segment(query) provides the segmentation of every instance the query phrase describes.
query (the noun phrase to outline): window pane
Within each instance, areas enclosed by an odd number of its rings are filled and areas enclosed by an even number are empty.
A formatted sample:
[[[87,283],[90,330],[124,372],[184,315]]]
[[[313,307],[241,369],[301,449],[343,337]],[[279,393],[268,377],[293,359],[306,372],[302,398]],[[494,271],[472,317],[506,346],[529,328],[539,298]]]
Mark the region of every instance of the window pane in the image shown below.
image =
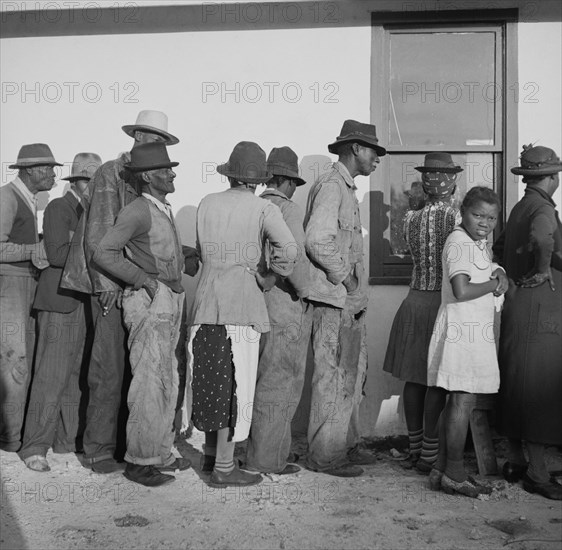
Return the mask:
[[[388,168],[390,187],[390,208],[389,213],[390,223],[384,234],[384,239],[388,239],[390,243],[390,255],[409,256],[409,250],[403,236],[403,220],[407,210],[421,207],[423,199],[423,193],[421,187],[421,173],[415,170],[415,166],[423,166],[424,154],[398,154],[385,157],[384,162],[388,164]],[[453,154],[453,160],[465,170],[459,173],[456,180],[457,188],[453,198],[453,204],[459,207],[468,189],[480,185],[496,188],[494,180],[495,174],[494,159],[492,154],[488,153]]]
[[[425,150],[465,148],[472,146],[494,146],[495,113],[496,101],[499,109],[502,92],[495,80],[495,32],[463,32],[390,34],[390,59],[389,144],[395,146],[418,146]]]

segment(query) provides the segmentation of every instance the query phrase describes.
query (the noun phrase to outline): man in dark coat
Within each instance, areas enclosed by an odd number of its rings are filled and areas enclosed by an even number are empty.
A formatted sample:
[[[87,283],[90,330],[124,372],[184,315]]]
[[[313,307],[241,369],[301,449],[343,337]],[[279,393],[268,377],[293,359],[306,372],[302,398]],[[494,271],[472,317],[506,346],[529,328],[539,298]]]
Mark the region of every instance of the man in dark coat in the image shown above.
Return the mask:
[[[81,442],[77,441],[78,433],[80,395],[79,380],[88,327],[89,305],[88,295],[62,289],[59,285],[73,235],[84,211],[82,197],[94,172],[101,164],[101,158],[95,153],[80,153],[75,156],[70,176],[65,179],[71,182],[70,190],[61,198],[56,199],[49,203],[45,211],[43,227],[44,239],[49,266],[41,273],[33,306],[38,312],[38,326],[39,330],[35,364],[35,372],[32,384],[22,446],[18,454],[30,469],[40,471],[51,470],[45,457],[50,446],[57,452],[75,452],[81,449]]]

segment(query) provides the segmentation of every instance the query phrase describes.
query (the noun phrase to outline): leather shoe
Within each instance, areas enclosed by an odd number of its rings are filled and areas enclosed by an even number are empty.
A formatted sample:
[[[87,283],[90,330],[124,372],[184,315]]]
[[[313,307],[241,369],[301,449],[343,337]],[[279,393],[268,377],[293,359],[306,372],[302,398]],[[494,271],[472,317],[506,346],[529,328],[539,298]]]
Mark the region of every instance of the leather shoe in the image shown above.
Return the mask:
[[[189,469],[191,466],[191,462],[189,459],[182,457],[176,457],[173,463],[166,465],[157,465],[157,469],[162,472],[173,472],[177,470],[182,471]]]
[[[297,473],[302,470],[301,469],[301,468],[295,464],[287,464],[284,468],[284,469],[278,472],[272,472],[276,475],[289,475]]]
[[[479,483],[473,478],[470,475],[464,482],[457,482],[445,474],[442,475],[441,482],[441,488],[445,493],[450,494],[458,493],[472,498],[476,498],[482,494],[489,494],[492,492],[492,488],[486,486]]]
[[[344,465],[326,470],[323,470],[318,473],[323,473],[328,475],[347,478],[361,476],[365,471],[356,464],[344,464]]]
[[[505,462],[502,468],[502,472],[504,479],[510,483],[515,483],[521,480],[523,476],[527,471],[529,465],[522,465],[509,462]]]
[[[173,482],[176,478],[170,475],[161,473],[155,466],[149,465],[139,465],[128,463],[123,475],[130,481],[141,484],[148,487],[152,487],[161,486]]]
[[[441,489],[441,481],[443,476],[443,472],[433,467],[429,474],[428,482],[430,490],[436,491]]]
[[[562,500],[562,485],[559,484],[551,479],[547,482],[540,483],[533,480],[525,473],[522,477],[524,490],[530,493],[535,493],[552,500]]]
[[[257,473],[252,473],[241,470],[235,465],[234,469],[230,472],[226,473],[215,470],[212,472],[209,483],[210,487],[218,488],[232,486],[251,486],[260,483],[263,479],[261,475]]]
[[[92,463],[90,466],[92,470],[96,473],[101,474],[105,474],[117,472],[125,470],[126,464],[122,462],[121,463],[112,458],[108,459],[102,460],[101,461]]]
[[[372,464],[377,462],[377,458],[372,454],[366,451],[362,450],[357,447],[355,447],[347,453],[347,459],[350,464],[361,465],[367,465]]]
[[[424,459],[420,458],[415,464],[415,468],[420,474],[427,475],[430,473],[433,468],[433,464],[432,464]]]
[[[33,455],[24,459],[24,462],[27,467],[33,471],[44,472],[50,471],[50,467],[45,457],[40,455]]]

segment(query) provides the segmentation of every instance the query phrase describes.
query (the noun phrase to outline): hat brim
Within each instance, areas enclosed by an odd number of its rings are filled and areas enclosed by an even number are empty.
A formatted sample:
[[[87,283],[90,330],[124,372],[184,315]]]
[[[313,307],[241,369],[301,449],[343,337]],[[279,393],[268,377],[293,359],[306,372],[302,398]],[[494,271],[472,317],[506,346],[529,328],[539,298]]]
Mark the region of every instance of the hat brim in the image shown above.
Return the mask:
[[[74,175],[76,176],[70,176],[62,178],[60,179],[63,180],[64,180],[72,182],[78,180],[86,180],[90,181],[92,178],[93,177],[85,176],[78,176]]]
[[[179,143],[179,139],[173,135],[160,129],[154,127],[142,125],[126,125],[122,126],[122,130],[131,137],[134,137],[134,131],[143,131],[157,134],[163,136],[166,140],[166,145],[173,145]]]
[[[415,167],[415,171],[416,170],[422,173],[427,173],[431,172],[438,173],[456,173],[464,171],[460,166],[448,167],[432,167],[418,166],[420,167]]]
[[[33,162],[28,164],[26,163],[16,163],[8,166],[9,169],[13,169],[28,168],[36,166],[63,166],[63,164],[55,162]]]
[[[273,168],[268,167],[268,172],[273,176],[280,176],[292,179],[296,182],[297,187],[306,184],[306,181],[300,177],[297,173],[291,170],[279,168],[271,169]]]
[[[254,184],[267,183],[268,180],[271,179],[272,174],[268,172],[263,173],[263,175],[255,176],[251,176],[243,175],[236,171],[231,170],[228,162],[221,165],[217,166],[217,171],[218,173],[227,177],[231,177],[241,182]]]
[[[336,139],[336,141],[328,145],[328,149],[330,153],[334,154],[338,154],[337,152],[340,146],[345,143],[351,143],[355,142],[368,147],[374,149],[379,157],[385,156],[387,154],[387,150],[383,147],[371,141],[358,139],[359,138],[346,138],[344,139]]]
[[[529,176],[541,176],[552,175],[561,171],[562,171],[562,164],[557,165],[545,166],[541,168],[533,169],[529,169],[521,167],[515,167],[511,168],[511,172],[516,175]]]
[[[170,168],[178,166],[180,162],[168,162],[150,166],[136,166],[129,163],[124,165],[127,169],[133,172],[139,172],[150,171],[165,168]]]

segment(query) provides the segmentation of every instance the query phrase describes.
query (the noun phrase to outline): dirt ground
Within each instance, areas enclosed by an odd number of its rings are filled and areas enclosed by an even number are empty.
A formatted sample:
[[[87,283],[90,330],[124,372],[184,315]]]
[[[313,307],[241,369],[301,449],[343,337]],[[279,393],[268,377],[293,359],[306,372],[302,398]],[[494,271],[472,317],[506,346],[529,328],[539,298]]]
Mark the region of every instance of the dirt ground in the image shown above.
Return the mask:
[[[458,549],[507,548],[511,550],[558,549],[562,547],[562,503],[526,493],[517,485],[509,485],[496,475],[485,478],[496,487],[492,494],[478,500],[431,491],[427,486],[427,478],[403,467],[404,463],[393,457],[406,445],[405,437],[365,441],[366,448],[378,458],[374,464],[365,467],[365,476],[353,479],[336,478],[304,470],[293,476],[267,475],[261,485],[247,488],[213,489],[205,484],[207,477],[198,469],[204,435],[196,431],[188,440],[176,440],[176,452],[191,459],[196,468],[176,473],[176,482],[163,487],[151,489],[129,482],[120,474],[100,475],[83,468],[75,454],[48,455],[51,472],[39,473],[29,471],[14,453],[0,452],[2,517],[0,543],[2,549],[22,548],[29,549],[156,549],[165,548],[194,549],[372,549]],[[562,470],[562,454],[559,449],[549,448],[549,470]],[[505,460],[502,441],[495,441],[499,465]],[[474,454],[467,453],[468,467],[476,473]],[[304,451],[304,442],[295,441],[295,452]]]

